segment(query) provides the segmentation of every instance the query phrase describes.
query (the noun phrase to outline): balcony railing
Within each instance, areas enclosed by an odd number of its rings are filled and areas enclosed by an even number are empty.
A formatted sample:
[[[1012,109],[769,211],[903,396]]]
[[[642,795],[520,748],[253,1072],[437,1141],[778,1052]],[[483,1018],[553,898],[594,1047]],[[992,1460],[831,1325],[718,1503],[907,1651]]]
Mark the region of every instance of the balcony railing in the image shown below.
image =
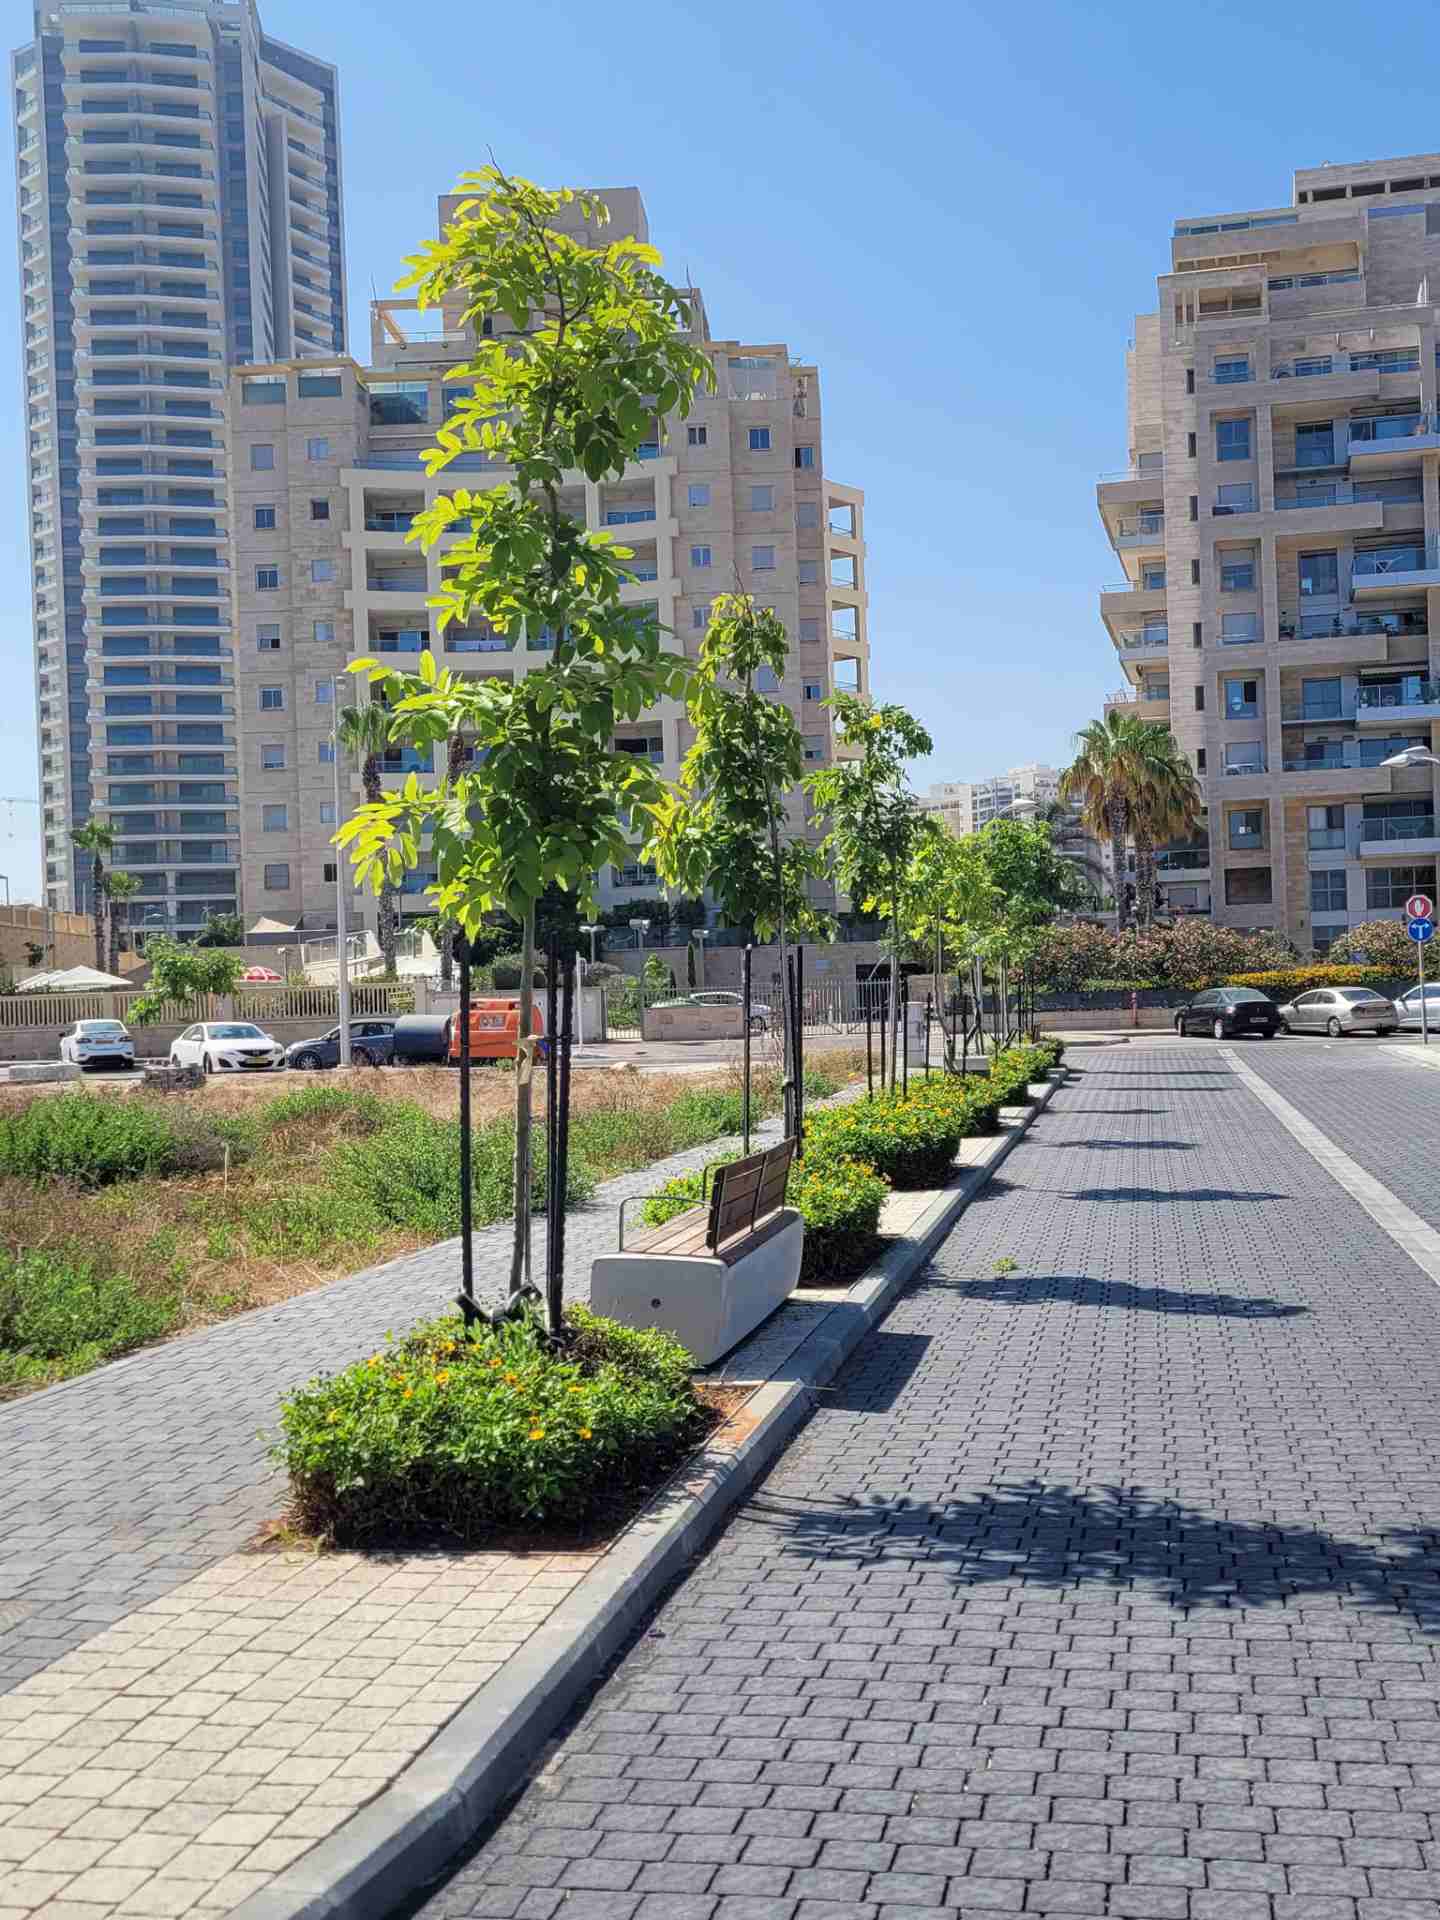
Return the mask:
[[[1157,858],[1157,873],[1163,877],[1166,873],[1202,870],[1209,867],[1211,859],[1208,849],[1189,849],[1162,853]]]
[[[1278,631],[1281,640],[1345,637],[1356,635],[1387,634],[1424,637],[1428,632],[1428,618],[1421,609],[1398,609],[1359,613],[1307,614],[1301,616],[1298,625],[1293,620],[1281,619]]]
[[[1401,574],[1426,571],[1434,566],[1434,559],[1425,542],[1416,542],[1412,544],[1370,551],[1358,550],[1353,557],[1353,578],[1368,579],[1389,574]]]
[[[1357,694],[1357,707],[1369,710],[1440,705],[1440,680],[1435,680],[1408,676],[1396,685],[1361,685]]]
[[[1434,431],[1430,417],[1421,411],[1413,414],[1377,416],[1351,419],[1347,426],[1350,444],[1370,444],[1378,441],[1399,440],[1427,435]]]
[[[1373,769],[1379,767],[1384,760],[1407,742],[1368,741],[1332,741],[1315,744],[1322,750],[1315,752],[1290,753],[1285,756],[1283,764],[1285,772],[1306,772],[1336,769]]]
[[[1228,763],[1223,768],[1223,774],[1227,777],[1252,776],[1266,772],[1266,761],[1262,754],[1250,759]]]
[[[1419,813],[1409,816],[1396,816],[1361,820],[1357,845],[1378,842],[1403,842],[1437,837],[1436,816],[1432,813]]]
[[[1329,507],[1354,504],[1380,504],[1395,505],[1418,504],[1424,500],[1419,480],[1402,494],[1383,490],[1378,483],[1362,484],[1339,483],[1309,486],[1274,496],[1277,510],[1295,510],[1310,507]]]
[[[1165,526],[1165,516],[1163,511],[1141,512],[1133,519],[1120,521],[1117,526],[1116,537],[1122,539],[1158,538],[1163,537]]]
[[[1122,651],[1154,651],[1166,649],[1169,643],[1168,627],[1151,627],[1132,632],[1117,634],[1115,644]]]

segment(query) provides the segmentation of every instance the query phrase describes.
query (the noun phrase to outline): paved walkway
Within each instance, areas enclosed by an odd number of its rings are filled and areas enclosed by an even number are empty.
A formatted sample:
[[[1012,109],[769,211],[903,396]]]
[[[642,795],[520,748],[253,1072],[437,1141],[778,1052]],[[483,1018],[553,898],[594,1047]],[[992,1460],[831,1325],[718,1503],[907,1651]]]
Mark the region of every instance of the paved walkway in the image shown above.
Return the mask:
[[[375,1349],[387,1332],[446,1309],[460,1288],[458,1241],[449,1241],[154,1349],[0,1409],[0,1693],[236,1551],[276,1514],[282,1495],[266,1453],[282,1393],[315,1373],[333,1370]],[[604,1184],[567,1225],[567,1283],[572,1299],[586,1299],[592,1259],[615,1245],[616,1213],[622,1196],[653,1191],[669,1173],[704,1164],[739,1141],[720,1141]],[[476,1287],[483,1298],[498,1303],[508,1286],[510,1227],[508,1221],[476,1235]],[[535,1220],[535,1261],[543,1260],[544,1222]],[[756,1130],[761,1140],[778,1138],[778,1120]]]
[[[1075,1082],[838,1380],[829,1401],[667,1604],[511,1813],[422,1909],[423,1920],[929,1920],[1005,1913],[1123,1915],[1135,1920],[1440,1920],[1440,1567],[1435,1540],[1440,1507],[1440,1292],[1207,1046],[1084,1053]],[[1426,1097],[1425,1069],[1380,1063],[1399,1100]],[[1285,1048],[1246,1050],[1277,1076]]]

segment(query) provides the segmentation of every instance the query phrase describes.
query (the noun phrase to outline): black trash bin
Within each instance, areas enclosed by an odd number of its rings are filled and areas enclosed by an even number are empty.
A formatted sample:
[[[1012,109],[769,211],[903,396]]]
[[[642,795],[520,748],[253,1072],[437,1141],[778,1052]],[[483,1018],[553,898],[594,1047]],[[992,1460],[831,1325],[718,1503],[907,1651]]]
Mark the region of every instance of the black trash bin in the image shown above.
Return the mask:
[[[448,1058],[450,1017],[445,1015],[431,1014],[410,1014],[401,1016],[395,1021],[393,1053],[394,1062],[399,1065],[434,1063],[444,1064]]]

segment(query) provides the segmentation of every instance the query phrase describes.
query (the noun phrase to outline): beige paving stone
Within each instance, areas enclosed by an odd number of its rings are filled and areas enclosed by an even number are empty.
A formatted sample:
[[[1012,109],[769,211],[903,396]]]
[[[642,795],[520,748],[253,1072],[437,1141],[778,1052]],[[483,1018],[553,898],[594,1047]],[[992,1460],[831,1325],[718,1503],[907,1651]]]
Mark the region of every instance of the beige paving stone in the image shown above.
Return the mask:
[[[142,1832],[133,1834],[113,1847],[105,1857],[105,1864],[123,1867],[144,1867],[153,1870],[163,1869],[188,1843],[188,1837],[182,1834],[169,1834],[157,1832]]]
[[[112,1851],[112,1843],[102,1839],[73,1838],[68,1832],[48,1838],[41,1851],[41,1858],[32,1863],[45,1871],[81,1874]]]
[[[305,1838],[294,1837],[286,1839],[268,1839],[255,1848],[249,1855],[245,1863],[247,1870],[272,1874],[280,1872],[294,1860],[309,1849],[312,1842]]]
[[[65,1889],[67,1899],[112,1906],[125,1899],[139,1889],[150,1877],[150,1869],[141,1867],[112,1869],[108,1867],[92,1868],[70,1880]]]
[[[180,1779],[162,1778],[150,1770],[143,1774],[134,1776],[121,1787],[106,1797],[106,1804],[115,1807],[131,1807],[157,1809],[165,1806],[176,1796],[184,1783]]]
[[[5,1877],[6,1898],[23,1908],[37,1908],[58,1895],[75,1876],[62,1872],[43,1872],[23,1868]]]
[[[206,1891],[197,1904],[196,1911],[230,1913],[253,1894],[262,1890],[273,1877],[271,1873],[263,1871],[249,1871],[241,1869],[225,1875]]]
[[[171,1920],[190,1911],[212,1883],[199,1880],[179,1880],[168,1873],[156,1876],[122,1902],[115,1910],[118,1920]]]
[[[116,1842],[124,1839],[139,1829],[150,1816],[145,1809],[121,1807],[106,1805],[96,1805],[85,1808],[65,1831],[73,1837],[102,1839]]]
[[[33,1856],[46,1845],[50,1836],[47,1830],[33,1827],[23,1827],[0,1823],[0,1885],[8,1874],[10,1868],[19,1865]]]
[[[206,1836],[186,1844],[167,1866],[167,1876],[182,1880],[190,1879],[211,1882],[239,1866],[249,1850],[244,1844],[216,1845],[210,1843]]]
[[[293,1783],[276,1783],[268,1779],[249,1787],[238,1801],[233,1803],[232,1812],[269,1814],[279,1818],[293,1812],[303,1801],[310,1788]]]
[[[215,1806],[175,1801],[164,1807],[156,1810],[146,1819],[143,1831],[171,1835],[178,1835],[188,1839],[194,1839],[211,1824],[216,1816]]]

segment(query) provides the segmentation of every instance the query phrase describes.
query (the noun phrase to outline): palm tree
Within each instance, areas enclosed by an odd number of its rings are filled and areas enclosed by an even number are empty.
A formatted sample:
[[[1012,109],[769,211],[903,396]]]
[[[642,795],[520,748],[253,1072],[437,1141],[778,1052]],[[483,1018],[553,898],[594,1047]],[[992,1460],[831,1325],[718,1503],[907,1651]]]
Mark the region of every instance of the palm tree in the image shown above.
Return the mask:
[[[1123,929],[1129,916],[1124,887],[1125,853],[1134,815],[1134,805],[1143,785],[1143,768],[1146,756],[1145,735],[1150,729],[1134,715],[1112,711],[1101,720],[1090,722],[1076,737],[1077,757],[1061,776],[1059,799],[1076,808],[1084,824],[1098,839],[1109,839],[1113,855],[1118,926]]]
[[[363,704],[343,710],[338,717],[339,738],[348,751],[360,760],[362,785],[367,803],[377,805],[382,798],[383,756],[390,742],[390,715],[383,703],[373,698]],[[397,919],[394,887],[387,879],[379,897],[378,933],[386,974],[393,977],[396,971]]]
[[[92,818],[72,831],[71,838],[77,848],[91,855],[91,881],[96,971],[104,971],[106,956],[106,880],[103,858],[114,850],[115,840],[114,830],[102,820]]]
[[[1166,726],[1150,723],[1144,729],[1142,779],[1131,803],[1132,836],[1135,844],[1138,916],[1142,927],[1148,927],[1153,919],[1155,900],[1155,848],[1177,836],[1193,834],[1204,812],[1204,799],[1190,764]]]
[[[109,903],[109,932],[108,971],[118,975],[121,923],[118,904],[133,899],[140,891],[143,882],[138,876],[122,871],[111,870],[106,883]],[[128,907],[125,918],[128,926]]]

